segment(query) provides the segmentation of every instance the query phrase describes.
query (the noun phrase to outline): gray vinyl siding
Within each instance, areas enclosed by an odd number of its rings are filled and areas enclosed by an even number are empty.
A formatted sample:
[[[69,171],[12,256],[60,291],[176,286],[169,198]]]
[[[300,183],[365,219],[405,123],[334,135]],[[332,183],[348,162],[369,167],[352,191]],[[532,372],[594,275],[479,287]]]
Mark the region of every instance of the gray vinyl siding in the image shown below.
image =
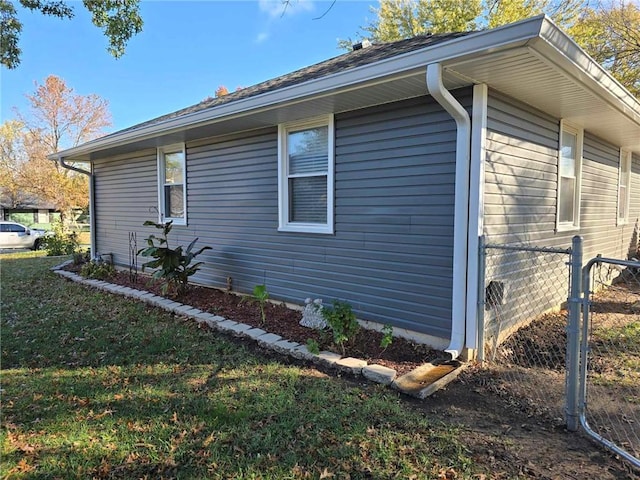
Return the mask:
[[[235,291],[250,292],[256,284],[266,284],[272,298],[302,304],[307,297],[350,301],[360,318],[444,338],[450,335],[451,317],[456,123],[428,96],[340,114],[335,116],[335,235],[278,232],[277,161],[277,126],[218,138],[210,138],[187,144],[188,227],[174,226],[171,242],[185,244],[198,236],[200,246],[209,245],[213,249],[203,254],[205,265],[195,278],[195,282],[224,288],[230,275]],[[157,218],[156,152],[149,151],[130,157],[95,162],[98,252],[113,252],[116,264],[128,264],[128,232],[137,232],[138,249],[153,229],[140,227],[144,220]],[[470,90],[459,93],[462,104],[471,105]]]
[[[156,149],[138,152],[134,155],[117,157],[110,160],[108,164],[104,162],[94,163],[96,210],[96,228],[97,250],[101,253],[113,253],[124,265],[129,263],[129,232],[138,232],[144,220],[157,219],[158,200],[157,195],[158,189],[157,184]],[[143,239],[138,233],[138,248],[143,247]]]
[[[516,243],[563,247],[568,247],[574,234],[582,235],[585,242],[585,257],[592,257],[598,254],[626,258],[635,223],[640,215],[640,170],[637,156],[633,157],[630,213],[628,224],[617,226],[617,201],[619,158],[620,147],[606,143],[585,130],[584,136],[581,189],[580,229],[563,232],[555,232],[556,210],[558,150],[560,121],[492,91],[489,99],[487,144],[485,171],[485,234],[492,243]]]
[[[637,156],[633,157],[629,223],[617,226],[617,205],[619,148],[596,137],[588,131],[584,131],[582,172],[581,176],[580,229],[556,233],[558,145],[560,130],[560,119],[554,118],[491,90],[488,105],[484,197],[484,232],[488,243],[567,248],[571,246],[571,240],[574,235],[582,235],[584,242],[585,261],[598,254],[618,258],[627,258],[640,212],[640,165]],[[488,270],[487,280],[500,277],[510,279],[508,290],[513,310],[505,309],[513,324],[528,319],[535,314],[558,305],[567,299],[568,271],[561,263],[567,258],[555,257],[556,265],[543,267],[542,274],[531,274],[531,256],[522,255],[518,261],[507,261],[507,255],[502,265],[494,265]],[[518,306],[528,302],[534,292],[541,292],[543,299],[537,302],[535,311],[518,310]]]

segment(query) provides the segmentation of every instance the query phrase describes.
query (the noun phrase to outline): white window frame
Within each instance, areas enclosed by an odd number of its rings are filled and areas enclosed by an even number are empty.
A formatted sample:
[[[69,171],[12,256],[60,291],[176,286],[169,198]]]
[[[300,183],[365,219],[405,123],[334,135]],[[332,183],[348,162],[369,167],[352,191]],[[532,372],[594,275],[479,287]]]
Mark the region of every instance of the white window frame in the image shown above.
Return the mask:
[[[278,231],[307,233],[334,234],[334,160],[334,115],[330,115],[309,120],[280,124],[278,128],[278,192],[279,220]],[[289,208],[290,203],[289,198],[288,151],[288,133],[323,126],[328,126],[328,163],[326,175],[327,179],[327,222],[323,224],[317,223],[291,222]]]
[[[623,225],[628,223],[630,203],[631,175],[632,169],[632,158],[631,151],[626,151],[621,149],[620,154],[617,199],[617,225]],[[625,185],[622,184],[622,180],[625,166],[627,170],[626,181]],[[620,195],[621,186],[625,188],[625,198],[621,200]],[[622,200],[624,203],[624,209],[619,208]]]
[[[560,232],[576,230],[580,229],[581,195],[581,184],[583,156],[583,151],[584,133],[583,129],[561,119],[560,126],[560,135],[559,139],[557,163],[558,167],[557,177],[556,226],[556,231]],[[574,218],[573,222],[560,222],[561,196],[562,196],[561,187],[562,182],[561,173],[561,153],[563,141],[563,136],[566,132],[576,136],[575,180],[574,203]]]
[[[186,160],[186,149],[184,143],[162,146],[157,149],[158,194],[159,208],[158,207],[159,219],[159,223],[166,223],[172,220],[174,225],[187,225],[187,183]],[[180,151],[182,155],[183,185],[183,208],[184,216],[175,218],[167,216],[165,210],[165,185],[167,185],[165,181],[165,155],[171,153],[175,153]]]

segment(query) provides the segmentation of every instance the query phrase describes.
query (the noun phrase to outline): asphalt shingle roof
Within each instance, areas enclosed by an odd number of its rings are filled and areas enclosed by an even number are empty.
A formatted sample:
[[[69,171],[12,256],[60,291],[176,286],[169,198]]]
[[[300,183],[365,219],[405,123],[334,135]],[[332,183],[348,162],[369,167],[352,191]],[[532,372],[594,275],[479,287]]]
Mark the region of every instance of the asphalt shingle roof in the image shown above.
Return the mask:
[[[130,131],[149,126],[186,115],[262,94],[308,81],[328,76],[332,74],[369,64],[385,59],[438,44],[473,32],[453,33],[429,35],[423,35],[393,42],[374,44],[364,48],[346,53],[324,61],[260,83],[220,97],[208,98],[196,104],[116,132],[120,133]]]
[[[24,193],[20,193],[17,197],[12,199],[8,194],[0,189],[0,208],[11,209],[47,209],[52,210],[56,207],[51,203],[29,194]]]

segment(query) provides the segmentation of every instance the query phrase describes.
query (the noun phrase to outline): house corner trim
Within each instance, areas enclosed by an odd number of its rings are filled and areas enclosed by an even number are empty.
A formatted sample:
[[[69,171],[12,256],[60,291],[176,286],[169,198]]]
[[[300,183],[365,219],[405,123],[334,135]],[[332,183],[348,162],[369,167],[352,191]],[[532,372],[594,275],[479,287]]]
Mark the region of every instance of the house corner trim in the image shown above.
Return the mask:
[[[488,88],[486,84],[478,84],[473,87],[473,99],[471,133],[469,197],[467,278],[466,309],[466,347],[470,349],[479,349],[483,338],[483,333],[478,330],[478,312],[480,288],[484,289],[484,285],[478,285],[479,273],[479,258],[480,238],[483,234],[484,226],[484,193],[488,106]]]

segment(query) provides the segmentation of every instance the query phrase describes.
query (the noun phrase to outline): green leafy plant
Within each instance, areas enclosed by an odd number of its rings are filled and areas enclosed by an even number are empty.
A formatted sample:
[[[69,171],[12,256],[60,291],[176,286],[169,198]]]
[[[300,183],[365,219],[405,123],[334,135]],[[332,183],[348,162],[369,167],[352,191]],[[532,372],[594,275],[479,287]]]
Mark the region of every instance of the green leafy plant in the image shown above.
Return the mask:
[[[319,344],[316,340],[312,339],[307,339],[306,345],[309,352],[316,355],[320,353],[320,349]]]
[[[90,255],[89,251],[85,251],[83,252],[74,252],[73,255],[73,264],[77,266],[82,265],[90,261]]]
[[[84,264],[81,269],[80,275],[86,278],[96,279],[101,280],[109,279],[115,275],[116,271],[113,265],[109,263],[105,262],[96,262],[92,261]]]
[[[261,316],[261,320],[263,324],[266,322],[265,304],[269,298],[269,294],[267,290],[266,285],[262,284],[260,285],[256,285],[253,290],[253,294],[254,300],[258,302],[260,310]]]
[[[78,251],[79,247],[79,241],[75,232],[66,232],[61,222],[56,222],[53,226],[53,234],[45,236],[41,238],[41,247],[47,251],[47,255],[50,256],[71,255]]]
[[[387,324],[382,328],[382,333],[383,335],[380,342],[380,346],[383,350],[383,351],[387,349],[389,345],[391,345],[393,341],[393,328],[391,325]]]
[[[137,255],[154,259],[141,265],[143,273],[148,268],[156,270],[152,276],[153,279],[162,281],[162,293],[166,295],[170,288],[174,289],[178,297],[183,296],[188,288],[188,279],[198,271],[204,262],[192,263],[194,259],[204,251],[212,248],[208,246],[203,247],[196,251],[193,250],[198,238],[194,239],[185,250],[182,246],[170,248],[168,242],[168,236],[172,228],[172,221],[163,224],[159,224],[152,221],[145,221],[143,226],[152,226],[162,231],[162,236],[158,237],[152,234],[146,240],[148,247],[138,250]]]
[[[345,354],[345,344],[353,340],[360,329],[360,326],[350,304],[345,302],[335,300],[332,307],[324,306],[321,311],[323,317],[333,332],[333,337],[334,343],[340,347],[344,356]]]

